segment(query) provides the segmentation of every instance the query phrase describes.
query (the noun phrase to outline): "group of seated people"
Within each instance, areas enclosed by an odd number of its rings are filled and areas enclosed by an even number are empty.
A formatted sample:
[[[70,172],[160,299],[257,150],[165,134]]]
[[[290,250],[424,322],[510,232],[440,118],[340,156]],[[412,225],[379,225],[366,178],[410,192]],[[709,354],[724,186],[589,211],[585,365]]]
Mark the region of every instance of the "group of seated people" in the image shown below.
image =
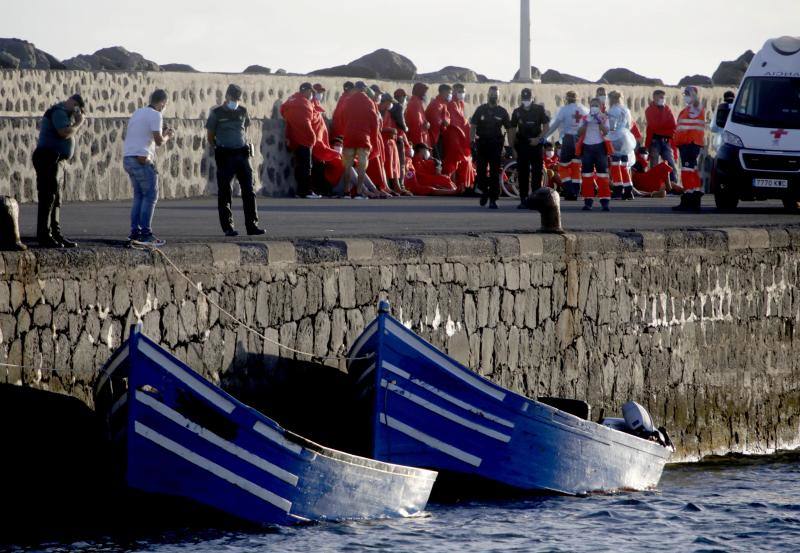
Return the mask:
[[[326,90],[321,84],[302,83],[298,92],[281,105],[280,111],[286,123],[286,144],[293,155],[298,197],[315,198],[323,196],[362,198],[387,198],[395,196],[428,195],[457,195],[474,187],[475,175],[471,155],[470,124],[464,113],[463,85],[442,85],[439,96],[425,106],[428,87],[420,82],[414,85],[411,97],[401,88],[391,94],[384,92],[376,85],[369,86],[360,81],[345,83],[328,128],[322,103]]]

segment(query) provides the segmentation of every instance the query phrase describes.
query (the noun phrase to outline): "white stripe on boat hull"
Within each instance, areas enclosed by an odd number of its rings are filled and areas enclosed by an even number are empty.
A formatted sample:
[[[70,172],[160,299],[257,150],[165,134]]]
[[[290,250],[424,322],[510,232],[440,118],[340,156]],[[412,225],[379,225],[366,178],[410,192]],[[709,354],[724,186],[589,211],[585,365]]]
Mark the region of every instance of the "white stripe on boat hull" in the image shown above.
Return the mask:
[[[425,357],[430,359],[452,375],[480,391],[502,402],[506,396],[504,392],[493,387],[479,378],[472,376],[462,369],[455,365],[439,352],[425,347],[420,344],[416,337],[409,336],[408,330],[391,320],[387,319],[386,324],[386,329],[392,333],[392,335]]]
[[[276,477],[293,486],[297,485],[298,480],[297,476],[251,452],[233,443],[223,439],[212,432],[188,419],[161,402],[147,394],[137,391],[134,396],[137,401],[149,407],[166,418],[232,455],[237,457]]]
[[[229,415],[235,408],[235,404],[220,395],[213,392],[210,389],[169,359],[159,351],[143,340],[139,341],[139,350],[146,356],[166,371],[189,387],[196,393],[204,398]]]
[[[125,347],[101,375],[97,385],[96,385],[95,389],[98,393],[104,387],[107,381],[122,362],[128,358],[129,352],[129,345],[126,345]]]
[[[292,506],[291,502],[262,487],[203,457],[141,423],[136,420],[135,425],[135,432],[140,435],[174,454],[224,480],[288,513]]]
[[[460,425],[505,443],[509,442],[511,437],[471,421],[442,408],[435,404],[392,383],[382,380],[381,386],[395,393],[424,408]]]
[[[482,459],[435,438],[416,429],[388,415],[381,414],[380,419],[381,423],[433,448],[473,466],[477,467],[481,465]]]
[[[127,402],[128,396],[128,391],[122,394],[110,409],[110,416],[114,416],[117,411],[124,406]]]
[[[277,444],[289,450],[298,455],[302,453],[303,449],[302,447],[288,440],[278,432],[263,423],[259,421],[254,424],[253,429],[255,431],[271,440]]]

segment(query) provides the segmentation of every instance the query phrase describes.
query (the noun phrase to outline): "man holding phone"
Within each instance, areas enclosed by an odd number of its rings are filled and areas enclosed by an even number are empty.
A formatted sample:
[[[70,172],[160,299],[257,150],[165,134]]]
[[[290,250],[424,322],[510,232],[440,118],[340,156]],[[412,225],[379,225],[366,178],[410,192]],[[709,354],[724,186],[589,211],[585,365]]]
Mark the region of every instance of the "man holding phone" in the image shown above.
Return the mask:
[[[124,143],[123,166],[130,178],[133,191],[133,201],[131,213],[131,229],[128,241],[134,245],[162,246],[165,242],[153,236],[151,225],[159,191],[158,182],[158,173],[155,163],[155,155],[156,147],[166,144],[174,135],[173,129],[163,127],[163,112],[168,100],[167,94],[164,90],[158,89],[151,94],[148,106],[136,110],[129,120]]]
[[[38,142],[32,158],[37,180],[38,202],[37,237],[40,247],[59,248],[76,248],[77,243],[64,238],[60,229],[60,217],[61,195],[59,184],[59,169],[61,162],[71,159],[74,153],[74,137],[84,121],[85,103],[80,94],[75,94],[65,101],[54,105],[47,110],[42,119]]]

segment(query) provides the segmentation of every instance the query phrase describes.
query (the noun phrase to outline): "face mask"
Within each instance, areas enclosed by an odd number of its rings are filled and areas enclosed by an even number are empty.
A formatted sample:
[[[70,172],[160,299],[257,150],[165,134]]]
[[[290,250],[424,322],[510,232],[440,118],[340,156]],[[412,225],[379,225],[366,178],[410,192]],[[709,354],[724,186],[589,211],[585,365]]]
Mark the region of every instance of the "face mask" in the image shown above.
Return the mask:
[[[590,109],[590,113],[593,115],[596,115],[600,113],[600,108],[596,106],[592,106]]]
[[[550,150],[548,151],[546,151],[546,157],[548,158],[552,158],[554,155],[554,151]]]
[[[528,108],[531,106],[532,102],[532,100],[523,100],[522,103],[523,107]]]
[[[608,101],[607,96],[599,96],[598,98],[601,102],[601,103],[605,105]]]
[[[343,147],[341,146],[335,146],[334,148],[333,146],[333,150],[340,154],[343,152]]]
[[[322,102],[323,98],[323,94],[321,93],[316,93],[315,92],[314,97],[318,102]]]
[[[428,97],[426,93],[425,95],[422,96],[422,100],[423,102],[427,102],[428,101]]]
[[[446,96],[446,100],[447,102],[451,102],[453,99],[453,94],[451,93]]]
[[[665,106],[666,102],[667,101],[663,98],[660,98],[655,101],[656,105],[661,107]]]
[[[464,92],[460,92],[456,95],[458,99],[458,100],[463,101],[465,100],[465,94]]]
[[[429,160],[431,156],[430,152],[428,150],[424,150],[422,154],[422,159],[425,160]]]
[[[691,96],[687,95],[685,95],[684,98],[684,103],[688,106],[689,106],[693,103],[693,99]]]
[[[493,105],[496,105],[498,102],[498,96],[495,96],[493,95],[488,97],[488,102]]]
[[[647,154],[641,156],[644,161],[648,161],[649,159],[649,155]]]
[[[231,110],[236,110],[238,107],[238,102],[234,101],[228,101],[226,105],[227,108]]]

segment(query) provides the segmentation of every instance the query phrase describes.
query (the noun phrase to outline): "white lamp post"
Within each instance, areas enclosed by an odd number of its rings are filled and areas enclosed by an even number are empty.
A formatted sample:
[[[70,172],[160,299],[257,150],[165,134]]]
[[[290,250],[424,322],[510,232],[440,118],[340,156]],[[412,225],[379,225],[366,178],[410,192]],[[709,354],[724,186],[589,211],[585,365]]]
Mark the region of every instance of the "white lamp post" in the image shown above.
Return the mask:
[[[532,78],[531,61],[531,27],[530,4],[530,0],[521,0],[520,27],[520,69],[518,81],[522,82],[533,82]]]

